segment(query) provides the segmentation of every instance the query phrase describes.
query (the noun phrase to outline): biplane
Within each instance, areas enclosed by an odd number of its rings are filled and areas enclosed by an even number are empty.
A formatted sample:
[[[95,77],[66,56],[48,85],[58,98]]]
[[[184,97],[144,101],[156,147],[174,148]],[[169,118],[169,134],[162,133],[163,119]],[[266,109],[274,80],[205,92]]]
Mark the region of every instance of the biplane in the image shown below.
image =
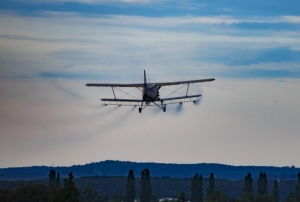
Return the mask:
[[[193,83],[210,82],[215,80],[214,78],[194,80],[181,81],[171,82],[147,83],[146,73],[144,69],[144,83],[127,84],[91,83],[87,83],[86,86],[91,87],[111,87],[113,92],[114,98],[102,98],[101,100],[105,106],[109,105],[130,106],[136,106],[140,104],[139,110],[140,114],[147,106],[156,106],[160,108],[166,113],[166,108],[167,104],[173,104],[177,103],[181,104],[184,102],[195,102],[199,101],[201,94],[188,95],[189,85]],[[164,86],[179,85],[183,85],[183,83],[187,85],[186,95],[182,96],[162,98],[160,98],[159,89]],[[142,99],[125,99],[117,98],[114,89],[120,87],[131,87],[139,89],[142,93]]]

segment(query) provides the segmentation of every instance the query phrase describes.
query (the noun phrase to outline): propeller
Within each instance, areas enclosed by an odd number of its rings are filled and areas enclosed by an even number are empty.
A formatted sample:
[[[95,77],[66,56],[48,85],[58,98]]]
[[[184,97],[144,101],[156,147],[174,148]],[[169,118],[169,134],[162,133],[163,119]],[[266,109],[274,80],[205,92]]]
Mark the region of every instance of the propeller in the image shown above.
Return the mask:
[[[197,106],[199,105],[202,99],[200,96],[199,100],[197,100],[193,101],[193,104]]]

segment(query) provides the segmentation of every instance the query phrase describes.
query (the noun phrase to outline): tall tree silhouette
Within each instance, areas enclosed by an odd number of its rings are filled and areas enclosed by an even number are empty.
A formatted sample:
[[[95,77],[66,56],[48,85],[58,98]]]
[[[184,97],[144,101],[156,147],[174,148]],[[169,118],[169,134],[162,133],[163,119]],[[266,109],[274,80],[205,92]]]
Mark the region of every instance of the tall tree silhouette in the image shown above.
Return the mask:
[[[79,202],[79,198],[78,198],[80,193],[79,192],[75,186],[74,181],[73,182],[74,177],[72,173],[69,173],[69,178],[64,180],[63,186],[59,199],[59,201],[64,202]]]
[[[244,193],[248,193],[251,192],[252,194],[253,190],[252,185],[253,185],[253,181],[250,171],[247,175],[247,176],[244,177],[244,184],[243,191]]]
[[[56,186],[59,187],[60,187],[60,175],[61,174],[57,173],[56,180]]]
[[[125,196],[125,202],[134,202],[135,196],[135,176],[133,170],[130,170],[127,177],[126,191]]]
[[[298,174],[298,179],[296,187],[295,185],[295,190],[296,200],[299,201],[300,201],[300,171]]]
[[[273,190],[273,194],[274,202],[279,202],[279,189],[277,180],[274,180]]]
[[[191,199],[190,197],[191,202],[203,202],[203,180],[202,175],[198,175],[198,172],[193,178],[191,184]]]
[[[259,177],[257,181],[258,187],[258,194],[262,195],[263,194],[267,194],[267,177],[266,173],[260,172]]]
[[[150,179],[150,173],[149,169],[143,169],[141,175],[141,180],[140,185],[141,183],[140,198],[140,202],[149,202],[151,201],[152,191]]]
[[[215,174],[211,173],[209,179],[209,183],[207,191],[207,197],[209,197],[214,189],[214,182],[215,184],[214,179],[214,175]]]
[[[51,168],[49,175],[49,181],[48,185],[51,191],[52,190],[56,188],[60,187],[60,174],[58,173],[56,173],[56,171],[52,169]]]

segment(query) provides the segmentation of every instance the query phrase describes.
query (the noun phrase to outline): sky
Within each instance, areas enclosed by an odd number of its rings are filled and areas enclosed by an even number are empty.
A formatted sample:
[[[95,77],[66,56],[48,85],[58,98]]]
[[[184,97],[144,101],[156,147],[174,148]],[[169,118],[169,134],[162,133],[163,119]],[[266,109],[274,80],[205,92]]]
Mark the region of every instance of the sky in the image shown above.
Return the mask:
[[[300,4],[299,0],[282,1],[278,0],[227,0],[205,1],[193,0],[68,0],[2,0],[0,6],[0,168],[40,165],[55,166],[68,166],[108,160],[172,163],[219,163],[233,165],[300,166],[298,155],[300,151]],[[216,78],[213,82],[190,85],[189,93],[202,93],[200,104],[168,105],[166,113],[154,107],[147,108],[140,114],[137,107],[103,106],[100,99],[114,97],[110,88],[86,88],[85,83],[143,83],[143,70],[146,70],[147,78],[152,82],[159,82],[211,78]],[[168,95],[170,91],[175,90],[180,86],[161,88],[161,97]],[[141,99],[141,93],[132,87],[122,89]],[[116,89],[116,97],[131,98],[120,90]],[[178,92],[184,95],[185,87]]]

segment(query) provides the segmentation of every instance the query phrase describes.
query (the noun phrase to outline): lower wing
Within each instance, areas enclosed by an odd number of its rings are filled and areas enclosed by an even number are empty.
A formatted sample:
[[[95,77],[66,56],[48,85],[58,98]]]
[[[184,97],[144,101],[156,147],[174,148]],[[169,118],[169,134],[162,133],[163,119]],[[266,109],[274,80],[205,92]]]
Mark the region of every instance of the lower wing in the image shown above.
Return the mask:
[[[147,104],[147,106],[156,106],[161,103],[164,104],[172,104],[188,102],[194,102],[198,100],[198,98],[202,95],[198,94],[197,95],[193,95],[176,97],[165,98],[154,101],[156,103],[148,102],[144,101],[140,99],[122,99],[104,98],[100,100],[104,102],[103,105],[110,105],[129,106],[136,106],[142,103],[143,102]]]
[[[108,102],[143,102],[143,100],[135,99],[114,99],[108,98],[104,98],[102,99],[101,100],[101,101]]]
[[[173,97],[160,99],[160,101],[168,101],[181,99],[192,98],[198,98],[202,95],[200,94],[196,94],[198,95],[189,95],[187,96]]]

